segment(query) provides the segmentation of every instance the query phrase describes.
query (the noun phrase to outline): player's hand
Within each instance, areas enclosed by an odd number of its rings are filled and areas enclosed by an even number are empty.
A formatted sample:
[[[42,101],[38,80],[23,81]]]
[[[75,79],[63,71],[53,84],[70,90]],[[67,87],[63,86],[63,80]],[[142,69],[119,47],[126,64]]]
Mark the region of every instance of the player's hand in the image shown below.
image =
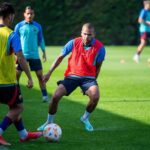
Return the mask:
[[[33,86],[33,81],[32,80],[28,80],[28,84],[27,87],[31,89]]]
[[[43,62],[46,62],[47,60],[46,55],[47,54],[43,53]]]
[[[49,74],[45,74],[44,76],[43,74],[43,82],[47,82],[49,80],[50,76]]]
[[[149,27],[150,25],[150,21],[146,21],[146,23]]]

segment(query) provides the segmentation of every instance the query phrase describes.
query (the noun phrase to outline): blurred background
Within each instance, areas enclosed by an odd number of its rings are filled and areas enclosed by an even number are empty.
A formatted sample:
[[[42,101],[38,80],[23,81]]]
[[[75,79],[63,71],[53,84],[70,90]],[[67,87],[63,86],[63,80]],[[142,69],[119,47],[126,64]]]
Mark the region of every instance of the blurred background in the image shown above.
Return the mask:
[[[13,26],[23,19],[23,13],[24,9],[27,5],[31,5],[35,11],[35,21],[39,22],[42,25],[46,43],[46,45],[63,45],[69,40],[79,35],[80,35],[80,31],[83,23],[90,22],[95,26],[97,38],[101,40],[105,45],[137,45],[139,38],[138,25],[137,21],[140,11],[143,6],[142,0],[84,0],[7,0],[7,2],[12,2],[16,9],[16,15],[15,20]],[[5,1],[0,0],[1,3]]]

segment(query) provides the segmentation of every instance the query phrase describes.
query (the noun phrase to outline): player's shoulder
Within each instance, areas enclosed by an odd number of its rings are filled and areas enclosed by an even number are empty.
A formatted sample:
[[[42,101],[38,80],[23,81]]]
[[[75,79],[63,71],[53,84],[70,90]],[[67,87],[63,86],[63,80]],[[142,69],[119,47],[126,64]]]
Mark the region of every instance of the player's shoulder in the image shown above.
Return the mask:
[[[97,41],[97,45],[98,44],[102,47],[105,45],[98,39],[94,39],[95,41],[96,43]]]
[[[20,27],[24,25],[25,23],[24,19],[23,21],[21,21],[15,25],[17,26],[15,27]]]
[[[10,33],[14,31],[10,28],[6,26],[4,26],[5,31],[9,32]]]
[[[32,25],[38,26],[36,27],[41,28],[41,24],[35,21],[31,22],[34,24]]]
[[[149,11],[147,9],[143,8],[142,10],[141,8],[141,13],[148,13]]]
[[[10,40],[17,39],[19,39],[20,38],[18,34],[15,32],[13,30],[9,37]]]

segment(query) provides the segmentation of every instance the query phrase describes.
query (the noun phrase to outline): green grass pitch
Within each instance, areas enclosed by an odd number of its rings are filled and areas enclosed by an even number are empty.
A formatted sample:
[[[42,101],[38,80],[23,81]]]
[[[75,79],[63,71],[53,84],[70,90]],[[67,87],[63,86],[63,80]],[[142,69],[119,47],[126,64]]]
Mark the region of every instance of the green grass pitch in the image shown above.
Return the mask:
[[[107,53],[106,58],[103,64],[100,75],[98,78],[98,82],[100,87],[101,99],[96,109],[91,116],[90,120],[96,130],[90,133],[85,131],[83,126],[80,122],[79,118],[83,114],[88,98],[82,95],[79,88],[72,94],[68,97],[64,97],[60,103],[57,114],[54,121],[61,126],[63,134],[59,143],[47,143],[43,137],[29,142],[21,143],[19,141],[18,135],[14,126],[9,127],[7,131],[4,134],[5,139],[13,145],[9,147],[0,146],[0,150],[66,150],[137,150],[150,150],[150,65],[147,61],[150,56],[149,46],[145,48],[141,56],[141,60],[140,64],[135,64],[132,59],[134,53],[137,48],[133,46],[106,46]],[[45,121],[47,117],[48,107],[48,103],[42,103],[41,94],[35,74],[33,72],[34,88],[30,90],[26,88],[26,76],[23,74],[20,81],[21,84],[22,94],[24,98],[24,106],[23,118],[25,126],[28,130],[33,131]],[[65,58],[59,67],[55,70],[47,84],[47,89],[50,97],[52,95],[57,86],[56,83],[58,79],[63,79],[63,74],[67,64],[67,58]],[[57,56],[60,52],[62,47],[56,46],[47,47],[47,62],[43,63],[44,73],[46,73]],[[0,119],[2,119],[7,111],[7,107],[0,105]]]

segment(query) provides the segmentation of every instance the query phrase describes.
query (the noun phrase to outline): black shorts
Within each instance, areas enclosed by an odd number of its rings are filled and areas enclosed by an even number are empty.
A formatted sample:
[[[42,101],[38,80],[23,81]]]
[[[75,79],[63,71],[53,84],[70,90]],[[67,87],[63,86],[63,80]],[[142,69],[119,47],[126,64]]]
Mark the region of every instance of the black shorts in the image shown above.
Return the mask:
[[[22,103],[23,101],[23,100],[20,89],[19,85],[11,85],[13,86],[1,87],[0,88],[0,103],[5,104],[7,104],[10,108],[13,107],[14,107],[18,104]]]
[[[82,89],[83,93],[84,95],[85,93],[89,88],[90,87],[94,85],[97,85],[98,87],[98,84],[96,80],[97,79],[87,78],[82,77],[84,78],[69,77],[67,77],[63,80],[61,80],[57,82],[58,86],[59,84],[63,84],[67,92],[66,96],[67,96],[73,92],[78,86]]]
[[[42,64],[40,59],[26,59],[29,64],[31,72],[32,71],[37,71],[42,70]],[[22,69],[19,63],[18,62],[17,60],[17,70],[23,71],[22,70]]]

